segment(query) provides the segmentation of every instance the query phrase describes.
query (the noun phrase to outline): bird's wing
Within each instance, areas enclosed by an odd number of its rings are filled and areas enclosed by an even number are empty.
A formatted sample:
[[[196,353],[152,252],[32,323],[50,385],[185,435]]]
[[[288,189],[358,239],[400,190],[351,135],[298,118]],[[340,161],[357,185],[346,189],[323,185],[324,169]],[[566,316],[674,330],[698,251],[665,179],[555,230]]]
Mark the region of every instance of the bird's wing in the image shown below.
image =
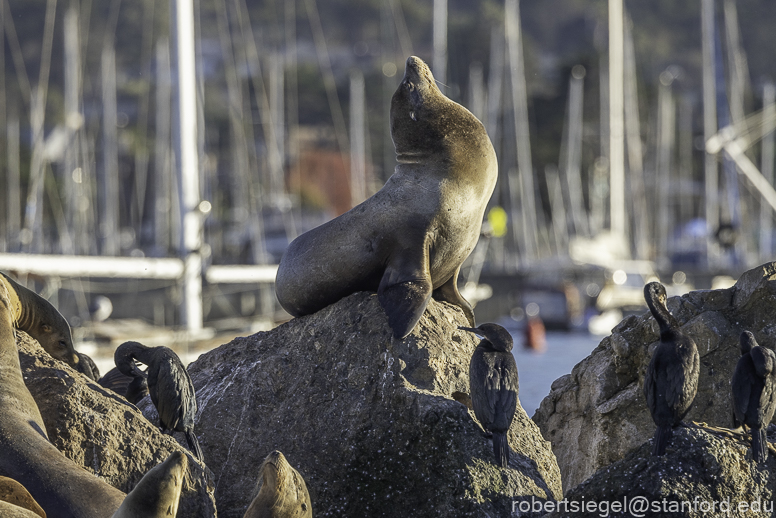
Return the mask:
[[[750,354],[754,368],[758,376],[765,378],[770,373],[774,371],[774,363],[776,363],[776,358],[774,358],[774,353],[769,349],[758,346],[751,349]]]
[[[752,381],[750,377],[752,373],[751,360],[747,355],[741,357],[738,361],[731,380],[731,385],[733,408],[734,414],[737,420],[743,425],[747,409],[749,405],[749,401],[752,387]]]
[[[170,359],[166,358],[160,362],[158,375],[155,384],[156,397],[157,401],[155,402],[161,423],[167,428],[175,430],[184,417],[187,395],[186,385],[187,377],[181,375],[180,371],[182,367]],[[151,391],[151,384],[149,379],[149,391]]]
[[[654,352],[647,369],[644,382],[644,395],[646,400],[647,406],[651,413],[654,413],[656,406],[656,373],[659,366],[655,353]]]
[[[696,394],[700,368],[699,355],[695,343],[687,337],[683,337],[682,348],[689,348],[689,356],[681,356],[674,361],[664,367],[666,372],[666,378],[671,381],[667,384],[666,396],[666,400],[669,405],[677,410],[681,417],[687,412],[694,399]]]

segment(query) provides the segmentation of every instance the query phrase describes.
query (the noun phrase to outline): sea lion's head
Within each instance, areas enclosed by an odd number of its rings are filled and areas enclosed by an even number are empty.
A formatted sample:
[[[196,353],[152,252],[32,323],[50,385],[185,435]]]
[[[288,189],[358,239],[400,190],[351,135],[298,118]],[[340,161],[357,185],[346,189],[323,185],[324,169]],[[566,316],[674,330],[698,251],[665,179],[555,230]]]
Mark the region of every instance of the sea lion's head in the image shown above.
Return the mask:
[[[469,110],[448,98],[440,91],[428,66],[419,58],[412,56],[406,60],[404,76],[392,98],[390,114],[391,134],[399,163],[421,163],[429,159],[436,163],[441,160],[471,164],[466,170],[479,171],[496,164],[496,157],[484,126]]]
[[[80,372],[84,372],[80,358],[74,348],[70,326],[63,316],[47,301],[41,298],[40,300],[45,303],[41,309],[39,317],[31,329],[27,331],[30,336],[39,342],[43,349],[52,356],[66,363]]]
[[[404,154],[415,155],[419,150],[424,154],[432,154],[443,150],[444,127],[440,127],[439,121],[444,105],[453,105],[454,103],[444,96],[437,86],[430,69],[419,57],[411,56],[406,61],[404,77],[392,98],[390,114],[391,133],[400,163]]]
[[[257,493],[245,516],[251,518],[268,515],[298,518],[308,518],[312,516],[312,509],[309,494],[303,478],[287,461],[283,454],[279,451],[275,450],[266,457],[259,468],[259,476],[257,486]]]

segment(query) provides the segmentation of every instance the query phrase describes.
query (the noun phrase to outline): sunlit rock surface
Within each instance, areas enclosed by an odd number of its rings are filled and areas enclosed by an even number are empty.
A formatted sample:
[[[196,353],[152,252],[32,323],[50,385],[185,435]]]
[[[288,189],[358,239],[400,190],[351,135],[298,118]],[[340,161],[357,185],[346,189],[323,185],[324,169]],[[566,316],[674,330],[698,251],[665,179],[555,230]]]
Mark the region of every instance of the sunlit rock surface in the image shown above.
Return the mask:
[[[574,367],[571,373],[554,381],[550,395],[545,398],[533,418],[540,428],[544,437],[551,442],[562,474],[564,491],[581,483],[599,469],[623,458],[653,436],[655,428],[643,395],[643,381],[651,355],[659,340],[658,325],[648,311],[641,316],[625,318],[588,357]],[[740,355],[739,336],[743,330],[752,330],[759,344],[772,349],[776,343],[776,263],[769,263],[744,273],[733,288],[722,290],[702,290],[668,299],[668,308],[679,321],[682,331],[696,341],[701,358],[701,368],[696,399],[685,420],[701,421],[716,426],[731,427],[732,423],[730,379]]]
[[[234,340],[202,356],[188,367],[197,392],[199,408],[197,431],[209,467],[213,470],[220,518],[242,517],[251,500],[260,463],[268,453],[278,448],[307,481],[315,516],[508,516],[514,501],[534,497],[544,500],[561,497],[559,471],[548,443],[543,440],[537,428],[520,407],[509,434],[514,469],[499,469],[494,465],[492,445],[465,406],[453,399],[453,392],[468,393],[468,363],[478,341],[471,334],[457,330],[457,325],[468,325],[460,308],[432,301],[417,327],[405,341],[395,341],[375,294],[356,293],[315,314],[293,320],[273,330]]]

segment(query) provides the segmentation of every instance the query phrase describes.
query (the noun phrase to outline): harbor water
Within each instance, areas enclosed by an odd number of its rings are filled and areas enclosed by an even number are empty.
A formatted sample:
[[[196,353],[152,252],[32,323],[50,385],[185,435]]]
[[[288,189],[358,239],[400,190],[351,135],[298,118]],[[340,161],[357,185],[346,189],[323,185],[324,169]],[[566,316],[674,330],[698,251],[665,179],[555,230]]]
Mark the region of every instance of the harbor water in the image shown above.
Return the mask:
[[[546,336],[546,349],[542,352],[537,352],[523,346],[524,338],[522,332],[513,332],[514,342],[513,354],[517,362],[519,377],[519,399],[523,408],[529,416],[533,416],[543,399],[549,394],[552,383],[560,377],[571,372],[574,366],[591,353],[604,337],[582,331],[562,332],[558,331],[547,331]]]

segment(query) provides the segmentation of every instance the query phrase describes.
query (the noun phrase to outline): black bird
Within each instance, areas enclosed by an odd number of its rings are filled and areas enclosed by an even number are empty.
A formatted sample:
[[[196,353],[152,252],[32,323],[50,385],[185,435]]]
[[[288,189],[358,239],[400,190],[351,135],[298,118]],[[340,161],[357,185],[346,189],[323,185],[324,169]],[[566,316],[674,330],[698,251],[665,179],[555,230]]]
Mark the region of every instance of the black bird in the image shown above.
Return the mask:
[[[745,330],[740,337],[740,347],[742,356],[738,361],[731,382],[732,388],[734,419],[735,426],[746,425],[751,429],[751,435],[753,458],[757,463],[765,462],[767,455],[767,442],[765,429],[771,421],[776,409],[776,355],[772,350],[759,346],[751,332]]]
[[[98,384],[115,392],[123,396],[131,403],[137,405],[137,403],[149,394],[148,385],[145,376],[128,376],[124,374],[115,367],[98,380]]]
[[[185,433],[190,450],[203,462],[202,450],[193,431],[197,405],[194,388],[188,373],[177,355],[168,347],[148,347],[137,342],[130,341],[120,345],[114,353],[114,361],[120,372],[128,376],[147,378],[148,390],[159,415],[160,424],[163,432],[171,434],[173,430]],[[134,359],[148,366],[145,373],[138,368]]]
[[[679,330],[679,324],[667,308],[665,287],[657,282],[650,282],[644,288],[645,300],[660,329],[660,341],[653,354],[647,370],[644,385],[644,393],[647,404],[657,428],[654,441],[652,455],[657,456],[663,455],[675,427],[679,424],[690,408],[696,394],[699,372],[699,356],[695,342]]]
[[[469,368],[469,379],[472,404],[475,415],[484,429],[492,434],[493,445],[496,464],[503,468],[507,467],[510,453],[507,434],[515,414],[518,396],[518,374],[516,362],[511,352],[513,340],[508,331],[498,324],[485,323],[475,328],[459,327],[459,329],[468,331],[483,337],[473,354]]]
[[[98,368],[92,358],[85,354],[80,352],[76,351],[79,361],[77,370],[85,375],[94,381],[98,381],[100,377],[100,373]]]

